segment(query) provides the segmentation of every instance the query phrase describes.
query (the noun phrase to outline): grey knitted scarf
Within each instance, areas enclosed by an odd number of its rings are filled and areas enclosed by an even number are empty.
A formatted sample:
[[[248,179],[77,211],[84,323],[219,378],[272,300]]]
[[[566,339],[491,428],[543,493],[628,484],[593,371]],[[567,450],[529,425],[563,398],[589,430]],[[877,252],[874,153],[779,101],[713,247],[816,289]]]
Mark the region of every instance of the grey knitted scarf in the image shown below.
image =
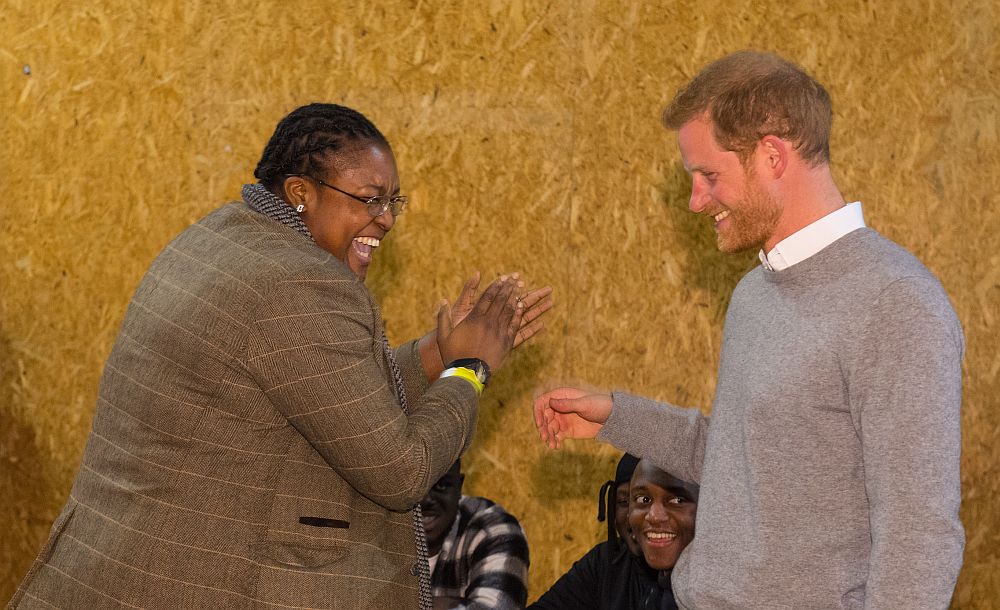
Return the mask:
[[[291,205],[279,198],[261,184],[244,184],[241,191],[244,202],[253,210],[297,231],[313,241],[311,233],[299,215]],[[426,537],[420,505],[416,504],[412,509],[417,555],[417,562],[411,572],[419,578],[419,590],[420,610],[432,610],[432,594]],[[404,413],[408,412],[408,403],[400,369],[384,333],[381,339],[392,374],[397,395]]]

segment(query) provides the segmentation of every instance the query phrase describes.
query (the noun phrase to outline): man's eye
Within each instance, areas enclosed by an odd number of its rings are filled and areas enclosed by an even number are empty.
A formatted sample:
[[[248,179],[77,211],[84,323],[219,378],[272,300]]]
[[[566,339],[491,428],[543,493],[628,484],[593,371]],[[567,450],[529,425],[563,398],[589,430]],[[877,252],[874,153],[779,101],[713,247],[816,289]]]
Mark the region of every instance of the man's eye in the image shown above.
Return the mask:
[[[644,504],[648,503],[651,499],[647,496],[641,495],[637,496],[636,495],[634,499],[633,499],[635,503],[640,504]]]
[[[669,500],[669,503],[676,504],[683,504],[688,502],[689,501],[685,498],[681,497],[674,497]]]

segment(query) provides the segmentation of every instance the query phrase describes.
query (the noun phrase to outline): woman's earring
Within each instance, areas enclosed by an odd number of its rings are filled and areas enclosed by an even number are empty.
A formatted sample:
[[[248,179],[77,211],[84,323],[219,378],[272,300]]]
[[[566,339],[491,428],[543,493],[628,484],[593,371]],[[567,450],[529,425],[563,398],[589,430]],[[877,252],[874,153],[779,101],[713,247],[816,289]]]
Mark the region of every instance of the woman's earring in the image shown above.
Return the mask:
[[[296,212],[300,213],[304,211],[305,207],[305,205],[301,203],[295,208],[296,210]]]

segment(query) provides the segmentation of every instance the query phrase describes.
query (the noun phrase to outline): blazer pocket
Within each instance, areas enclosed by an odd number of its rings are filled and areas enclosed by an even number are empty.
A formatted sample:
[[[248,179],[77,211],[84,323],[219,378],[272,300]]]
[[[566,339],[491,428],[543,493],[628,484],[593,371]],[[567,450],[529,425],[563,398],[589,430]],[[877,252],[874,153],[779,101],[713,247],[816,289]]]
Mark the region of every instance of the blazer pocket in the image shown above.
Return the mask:
[[[327,567],[342,561],[349,554],[346,544],[311,542],[301,542],[274,540],[267,540],[250,545],[252,554],[267,565],[289,567],[316,569]]]

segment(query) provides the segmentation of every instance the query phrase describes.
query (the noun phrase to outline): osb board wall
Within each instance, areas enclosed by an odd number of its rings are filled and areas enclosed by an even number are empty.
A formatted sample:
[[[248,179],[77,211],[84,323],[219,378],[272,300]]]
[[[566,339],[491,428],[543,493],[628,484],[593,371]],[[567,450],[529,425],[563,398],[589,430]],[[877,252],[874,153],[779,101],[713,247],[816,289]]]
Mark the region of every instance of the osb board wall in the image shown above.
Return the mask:
[[[0,600],[11,596],[69,491],[92,417],[98,378],[130,296],[146,266],[170,237],[217,205],[238,195],[277,119],[299,104],[317,100],[343,102],[368,114],[392,140],[412,206],[379,252],[370,283],[381,300],[392,338],[399,341],[428,329],[436,300],[452,294],[474,268],[491,275],[516,268],[536,283],[553,284],[559,305],[544,336],[511,359],[484,400],[478,436],[466,460],[467,492],[490,496],[520,518],[530,539],[532,600],[603,535],[595,516],[597,487],[613,472],[614,449],[585,441],[551,453],[537,442],[529,412],[533,388],[558,379],[577,379],[599,388],[621,388],[706,410],[711,401],[724,310],[732,287],[753,256],[725,257],[715,252],[710,224],[685,212],[688,186],[672,135],[658,126],[658,113],[673,91],[707,61],[744,47],[773,50],[802,63],[829,87],[835,101],[834,164],[845,197],[864,200],[868,223],[915,252],[944,281],[966,329],[963,482],[967,553],[953,606],[984,609],[1000,598],[998,477],[1000,261],[998,250],[998,8],[988,0],[818,3],[804,0],[666,2],[630,1],[273,2],[6,0],[0,14],[0,223],[0,498]]]

